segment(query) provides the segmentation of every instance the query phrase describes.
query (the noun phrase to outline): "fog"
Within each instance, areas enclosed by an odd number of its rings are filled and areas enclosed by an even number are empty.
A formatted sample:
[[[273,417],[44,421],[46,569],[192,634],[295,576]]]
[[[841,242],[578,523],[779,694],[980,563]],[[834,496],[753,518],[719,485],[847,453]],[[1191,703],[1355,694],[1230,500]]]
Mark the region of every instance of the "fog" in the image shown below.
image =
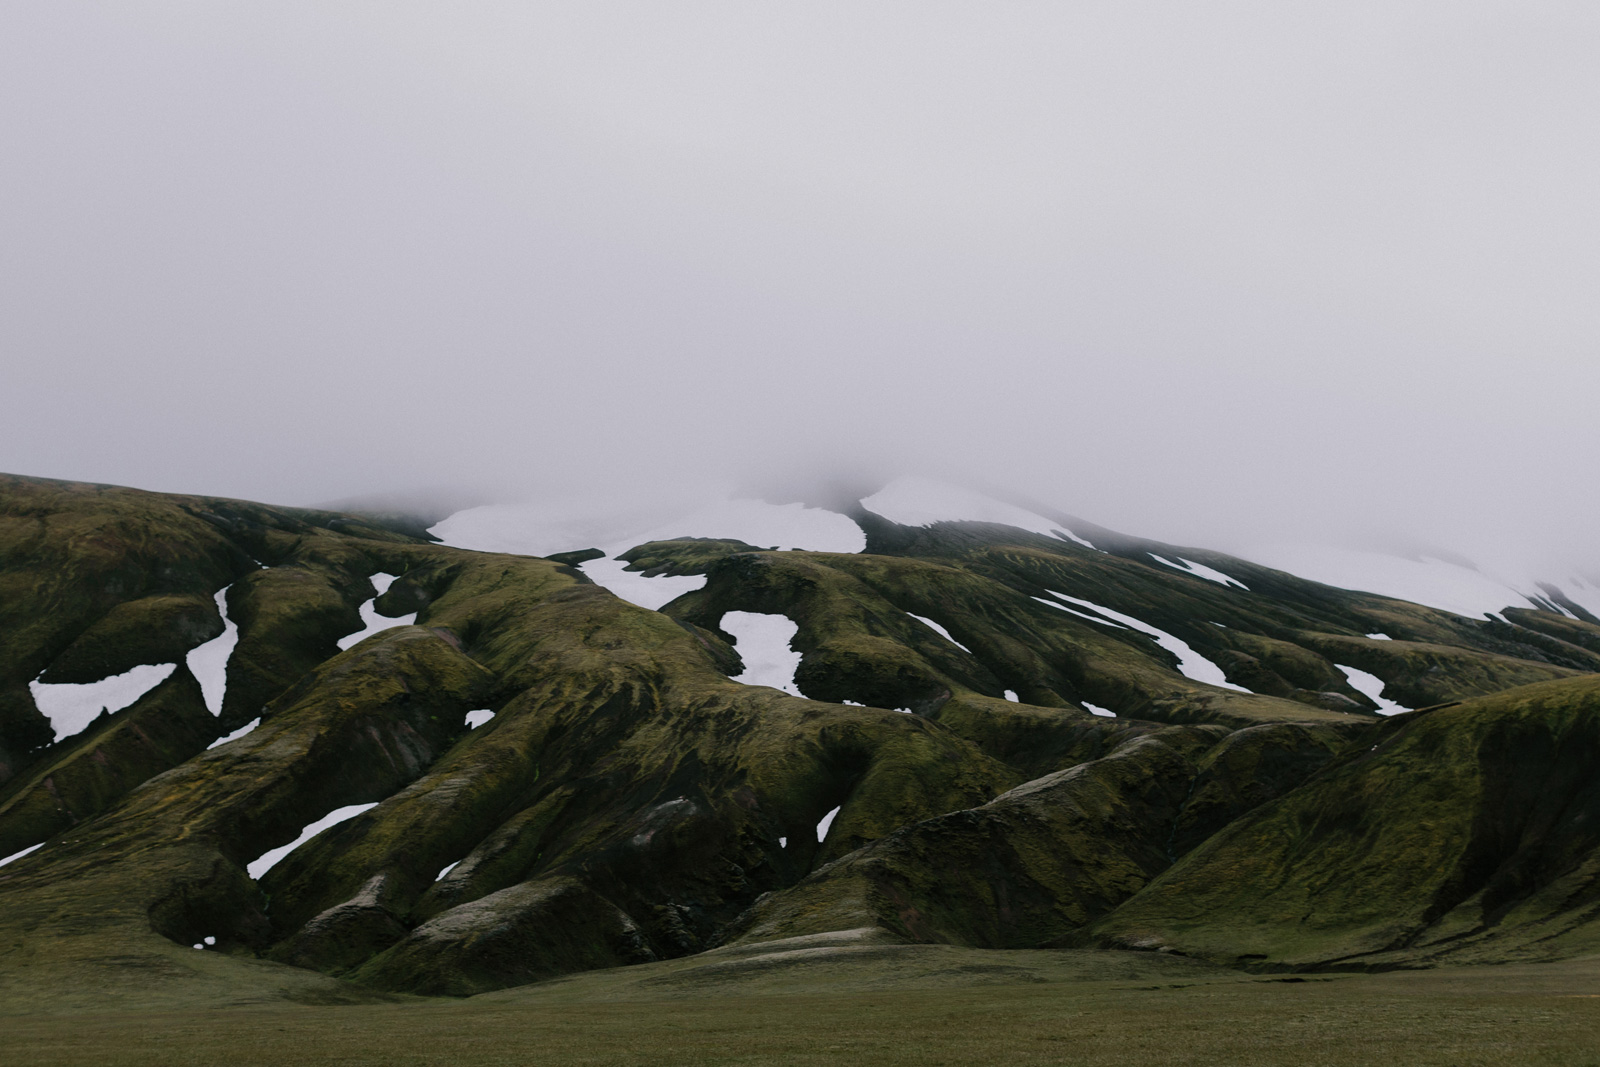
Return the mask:
[[[797,496],[913,472],[998,484],[1129,532],[1228,549],[1279,538],[1436,542],[1595,562],[1600,391],[1600,9],[1581,3],[742,3],[72,2],[8,5],[0,19],[0,470],[301,504],[377,494],[522,499],[592,493],[616,500],[724,482]]]

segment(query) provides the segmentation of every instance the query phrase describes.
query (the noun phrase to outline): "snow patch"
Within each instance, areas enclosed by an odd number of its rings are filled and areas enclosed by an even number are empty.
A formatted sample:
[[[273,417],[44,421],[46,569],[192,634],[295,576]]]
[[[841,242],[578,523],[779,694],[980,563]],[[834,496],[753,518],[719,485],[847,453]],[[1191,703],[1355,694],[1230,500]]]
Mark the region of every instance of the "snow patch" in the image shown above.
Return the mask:
[[[584,575],[621,598],[652,611],[704,585],[704,575],[646,577],[613,557],[645,542],[696,537],[735,539],[760,548],[797,549],[824,552],[858,553],[865,548],[865,536],[853,520],[837,513],[798,504],[777,505],[751,498],[706,498],[687,505],[668,495],[643,505],[626,507],[569,499],[533,505],[490,505],[454,513],[428,531],[451,547],[539,556],[596,546],[606,557],[579,564]]]
[[[745,665],[745,671],[731,679],[742,684],[769,686],[797,696],[801,695],[795,685],[794,678],[802,657],[789,646],[798,631],[797,624],[780,614],[732,611],[725,613],[719,627],[735,638],[735,647]]]
[[[903,526],[926,526],[943,521],[970,521],[1003,524],[1038,534],[1065,539],[1091,549],[1096,547],[1070,531],[1061,528],[1061,524],[1024,508],[997,500],[979,492],[921,477],[903,477],[893,481],[873,495],[862,500],[862,507]]]
[[[1203,579],[1227,586],[1234,587],[1248,591],[1248,587],[1236,579],[1213,568],[1179,557],[1176,561],[1151,553],[1152,558],[1165,565]]]
[[[840,810],[840,807],[835,807],[822,818],[817,825],[816,830],[818,844],[823,842],[834,819]]]
[[[1390,636],[1384,633],[1378,632],[1365,634],[1368,639],[1379,640],[1393,640]]]
[[[375,596],[362,604],[359,611],[363,629],[338,639],[337,645],[339,649],[346,650],[375,634],[394,627],[414,624],[417,616],[415,612],[396,618],[387,618],[378,614],[375,607],[375,600],[387,591],[397,576],[380,572],[369,576],[375,591]]]
[[[953,638],[947,629],[938,623],[928,618],[907,612],[910,617],[920,622],[940,635],[948,642],[970,655],[972,651]]]
[[[1335,664],[1346,676],[1350,686],[1373,700],[1378,706],[1379,713],[1386,716],[1404,713],[1410,710],[1391,700],[1385,699],[1382,695],[1385,684],[1381,679],[1374,675],[1349,666]]]
[[[139,665],[126,672],[94,682],[78,684],[70,683],[49,684],[33,681],[28,683],[38,710],[50,720],[57,741],[81,732],[103,711],[114,712],[125,709],[168,678],[176,668],[176,664]]]
[[[495,716],[495,712],[487,709],[480,709],[467,712],[465,718],[465,723],[469,729],[474,729],[492,720]]]
[[[460,862],[459,860],[449,864],[442,868],[436,877],[435,882],[442,881]]]
[[[1114,628],[1127,628],[1115,622],[1079,611],[1054,601],[1038,597],[1031,597],[1040,603],[1096,623]]]
[[[206,705],[213,717],[221,714],[225,693],[227,664],[238,642],[238,627],[228,616],[226,596],[230,587],[226,587],[215,594],[215,604],[224,624],[224,631],[221,635],[190,650],[186,657],[186,665],[200,684]]]
[[[1215,686],[1241,692],[1251,692],[1227,680],[1221,668],[1202,656],[1184,641],[1137,619],[1082,599],[1051,591],[1053,595],[1103,614],[1155,639],[1157,644],[1175,655],[1179,661],[1179,671],[1188,678]]]
[[[217,739],[207,746],[208,751],[249,734],[259,725],[261,720],[257,717],[245,725],[226,735]]]
[[[1092,714],[1103,717],[1115,717],[1115,713],[1105,708],[1086,701],[1080,701],[1081,705]]]
[[[376,802],[340,807],[305,827],[294,841],[286,845],[268,851],[247,865],[247,872],[252,879],[259,879],[286,856],[324,830],[355,817],[377,806]]]
[[[46,842],[40,842],[0,859],[0,867],[7,865],[32,853],[43,847]]]
[[[1003,696],[1005,700],[1012,702],[1020,702],[1018,695],[1015,690],[1003,690]]]
[[[786,848],[787,844],[787,837],[780,836],[779,840],[780,848]]]

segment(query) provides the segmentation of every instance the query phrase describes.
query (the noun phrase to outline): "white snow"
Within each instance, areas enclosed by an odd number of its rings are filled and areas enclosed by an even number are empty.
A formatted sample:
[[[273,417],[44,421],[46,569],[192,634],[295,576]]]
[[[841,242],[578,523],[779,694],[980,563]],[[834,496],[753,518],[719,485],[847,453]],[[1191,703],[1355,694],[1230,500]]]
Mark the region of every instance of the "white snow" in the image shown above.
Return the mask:
[[[496,716],[494,711],[486,709],[468,711],[465,717],[465,723],[469,728],[474,729],[492,720]]]
[[[0,868],[14,861],[26,856],[43,847],[46,842],[40,842],[0,859]]]
[[[1379,714],[1386,715],[1400,714],[1410,710],[1391,700],[1387,700],[1381,695],[1385,684],[1381,679],[1374,675],[1349,666],[1335,664],[1346,676],[1351,687],[1367,696],[1379,705]]]
[[[1241,582],[1211,567],[1179,557],[1176,561],[1151,553],[1152,558],[1165,565],[1203,579],[1248,591],[1248,587]]]
[[[899,713],[912,714],[912,709],[908,707],[898,707],[891,710]]]
[[[257,717],[238,729],[212,742],[207,748],[212,749],[242,737],[252,732],[260,723],[261,718]]]
[[[801,662],[801,654],[792,650],[790,643],[798,631],[798,626],[784,615],[735,611],[725,612],[719,628],[734,637],[736,650],[745,664],[745,671],[731,680],[744,684],[769,686],[797,696],[801,695],[794,683],[795,673]]]
[[[169,677],[175,669],[176,664],[139,665],[124,673],[90,683],[76,684],[69,683],[49,684],[33,681],[29,686],[39,711],[50,720],[57,741],[81,732],[104,710],[116,712],[129,706]]]
[[[268,851],[247,865],[247,872],[251,878],[258,879],[285,857],[324,830],[355,817],[378,805],[374,802],[340,807],[305,827],[294,841],[286,845]]]
[[[835,807],[824,816],[819,822],[816,827],[817,839],[819,843],[823,842],[834,819],[840,810],[840,807]]]
[[[375,607],[375,600],[387,591],[397,576],[380,572],[369,577],[377,595],[362,604],[359,611],[363,629],[338,639],[337,646],[342,650],[346,650],[375,634],[397,626],[413,625],[417,616],[415,612],[396,618],[387,618],[378,614]]]
[[[447,865],[441,869],[435,880],[437,882],[442,880],[461,862],[458,860]]]
[[[931,619],[908,612],[908,615],[938,633],[947,641],[970,655],[971,651],[964,645],[954,639],[946,628]]]
[[[186,664],[199,683],[208,709],[214,717],[221,714],[225,690],[227,664],[238,642],[238,627],[228,616],[226,598],[229,586],[215,593],[216,607],[224,623],[224,632],[219,636],[192,649],[186,656]]]
[[[1005,700],[1012,702],[1020,702],[1018,694],[1014,690],[1003,690],[1003,696]]]
[[[618,596],[640,606],[655,609],[704,585],[704,575],[646,578],[613,557],[645,542],[693,537],[736,539],[759,548],[800,549],[824,552],[858,553],[865,548],[865,536],[853,520],[834,512],[795,503],[779,505],[702,490],[687,496],[664,493],[657,499],[627,506],[568,498],[541,504],[491,505],[454,513],[429,531],[452,547],[540,556],[594,547],[607,556],[580,564],[583,573]]]
[[[1083,707],[1095,715],[1105,717],[1115,717],[1115,713],[1105,708],[1086,701],[1080,701]]]
[[[1482,568],[1423,555],[1416,559],[1376,552],[1301,544],[1261,546],[1248,552],[1251,560],[1321,583],[1402,599],[1478,619],[1510,606],[1539,607],[1533,598],[1546,596],[1534,578],[1519,574],[1516,568]],[[1574,595],[1574,575],[1552,583],[1577,602],[1593,611],[1600,606],[1600,599],[1591,591],[1581,592],[1597,602],[1592,606]]]
[[[1053,595],[1096,611],[1154,638],[1157,644],[1171,652],[1179,659],[1179,671],[1185,676],[1204,683],[1241,692],[1251,692],[1244,688],[1228,681],[1220,667],[1205,658],[1180,639],[1137,619],[1082,599],[1051,591]]]
[[[942,521],[975,521],[1008,525],[1046,536],[1059,536],[1092,549],[1093,545],[1052,520],[1024,508],[997,500],[982,493],[922,477],[901,477],[860,502],[865,509],[904,526],[925,526]]]
[[[1393,640],[1390,636],[1384,633],[1378,632],[1365,634],[1367,638],[1375,640]]]
[[[779,838],[780,848],[786,848],[787,842],[787,838],[782,836]]]
[[[1031,597],[1036,601],[1061,611],[1073,614],[1089,621],[1114,628],[1127,628],[1105,618],[1100,618],[1071,608],[1057,602],[1037,597]],[[1062,594],[1054,594],[1059,596]]]

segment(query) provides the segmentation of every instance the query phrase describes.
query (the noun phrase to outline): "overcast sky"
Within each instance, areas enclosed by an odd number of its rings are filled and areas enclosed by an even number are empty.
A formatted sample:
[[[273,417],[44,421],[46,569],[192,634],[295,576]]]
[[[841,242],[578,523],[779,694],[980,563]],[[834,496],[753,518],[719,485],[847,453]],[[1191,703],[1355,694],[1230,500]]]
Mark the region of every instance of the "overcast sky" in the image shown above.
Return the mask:
[[[553,493],[580,479],[625,494],[642,481],[921,469],[1011,483],[1073,513],[1134,532],[1226,547],[1258,537],[1401,533],[1446,540],[1470,527],[1545,552],[1584,553],[1600,520],[1600,6],[1589,3],[1025,3],[907,3],[151,2],[6,3],[0,16],[0,470],[295,503],[431,486]]]

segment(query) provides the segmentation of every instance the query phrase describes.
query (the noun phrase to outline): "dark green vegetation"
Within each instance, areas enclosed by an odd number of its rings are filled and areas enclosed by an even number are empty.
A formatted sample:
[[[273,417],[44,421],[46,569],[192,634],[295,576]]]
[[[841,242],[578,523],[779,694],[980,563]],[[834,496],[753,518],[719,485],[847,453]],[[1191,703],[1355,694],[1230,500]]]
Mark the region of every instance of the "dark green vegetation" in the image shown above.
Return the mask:
[[[1078,528],[1105,550],[979,522],[904,528],[862,512],[866,553],[777,552],[728,540],[655,541],[624,555],[646,573],[706,574],[705,586],[654,612],[624,602],[583,576],[581,549],[544,559],[455,550],[374,518],[5,476],[0,482],[0,856],[45,842],[0,870],[0,990],[14,1011],[279,1003],[350,1004],[348,1016],[403,1043],[389,999],[448,1028],[472,1011],[408,998],[476,994],[474,1012],[540,1008],[555,1033],[563,996],[643,1002],[693,987],[708,1001],[761,991],[758,1016],[797,996],[824,1019],[845,1009],[818,984],[768,988],[775,949],[862,972],[890,1006],[900,985],[1007,982],[1038,990],[991,994],[994,1042],[1023,1014],[1057,1012],[1070,985],[1109,1021],[1145,1002],[1125,982],[1190,983],[1243,1019],[1292,995],[1272,975],[1580,958],[1600,947],[1600,624],[1532,609],[1484,622],[1365,593],[1334,589],[1227,557]],[[173,662],[222,630],[212,597],[222,589],[239,635],[220,717],[211,717],[184,667],[142,700],[55,744],[28,683],[91,680],[141,664]],[[800,697],[730,681],[743,664],[723,621],[729,611],[780,613],[796,622]],[[1080,602],[1158,626],[1221,667],[1236,690],[1191,680],[1166,648]],[[310,840],[256,881],[245,866],[336,807],[376,805]],[[399,625],[340,652],[379,571],[400,576],[374,606]],[[1414,713],[1383,720],[1335,664],[1372,672]],[[1377,1001],[1378,978],[1339,976],[1314,1011]],[[1203,580],[1153,561],[1152,552],[1218,567],[1249,589]],[[253,732],[211,749],[212,741],[260,717]],[[897,1006],[896,1027],[933,1015]],[[496,712],[487,726],[466,727],[474,709]],[[1585,1005],[1559,1009],[1592,1028]],[[228,1021],[247,1030],[274,1013]]]

